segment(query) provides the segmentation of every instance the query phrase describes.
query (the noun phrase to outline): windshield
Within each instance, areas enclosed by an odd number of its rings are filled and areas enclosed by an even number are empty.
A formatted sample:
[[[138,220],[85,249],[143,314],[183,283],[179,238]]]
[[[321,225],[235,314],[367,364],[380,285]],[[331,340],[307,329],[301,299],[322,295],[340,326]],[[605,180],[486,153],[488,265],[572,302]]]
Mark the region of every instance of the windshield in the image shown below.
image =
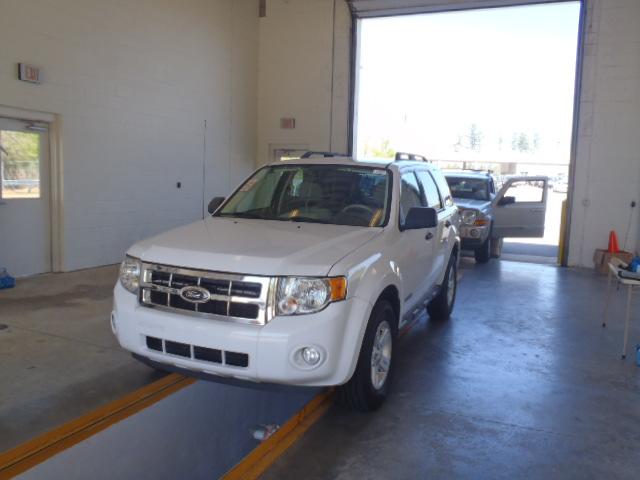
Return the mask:
[[[489,191],[489,185],[487,180],[483,179],[460,177],[456,177],[446,176],[453,198],[480,200],[486,201],[490,200]]]
[[[386,223],[389,199],[389,172],[383,169],[337,165],[279,165],[261,169],[245,182],[229,199],[216,216],[333,224],[373,227],[382,226]]]

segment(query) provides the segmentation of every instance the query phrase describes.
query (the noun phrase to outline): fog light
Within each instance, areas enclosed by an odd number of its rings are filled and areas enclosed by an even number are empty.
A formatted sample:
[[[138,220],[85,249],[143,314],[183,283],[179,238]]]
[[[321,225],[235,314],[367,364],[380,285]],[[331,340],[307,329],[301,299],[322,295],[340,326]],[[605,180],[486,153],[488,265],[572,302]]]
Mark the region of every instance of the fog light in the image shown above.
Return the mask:
[[[306,347],[302,349],[302,358],[307,364],[311,366],[316,365],[320,361],[321,357],[320,352],[316,349],[312,347]]]
[[[480,235],[479,231],[476,229],[471,229],[470,233],[471,237],[476,238],[478,238]]]
[[[111,324],[111,328],[114,335],[118,334],[117,333],[117,331],[115,315],[112,311],[111,316],[110,322]]]

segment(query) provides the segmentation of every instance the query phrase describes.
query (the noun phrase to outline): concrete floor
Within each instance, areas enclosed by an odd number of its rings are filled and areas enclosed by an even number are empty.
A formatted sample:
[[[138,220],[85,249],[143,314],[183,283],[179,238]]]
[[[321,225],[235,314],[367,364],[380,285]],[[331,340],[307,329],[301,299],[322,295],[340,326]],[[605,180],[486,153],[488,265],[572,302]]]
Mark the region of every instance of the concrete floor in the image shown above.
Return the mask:
[[[556,265],[558,262],[558,245],[546,245],[533,243],[515,242],[505,239],[501,255],[501,260],[523,261],[531,263],[542,263]]]
[[[634,345],[640,342],[639,321],[633,327],[628,360],[621,361],[623,294],[619,291],[613,315],[616,321],[605,329],[599,326],[605,280],[591,272],[504,261],[480,265],[465,260],[454,317],[444,324],[422,320],[399,343],[393,392],[384,406],[374,414],[358,414],[336,405],[264,475],[263,479],[320,479],[513,478],[637,478],[640,467],[640,370],[634,363]]]
[[[73,419],[155,380],[162,376],[136,361],[119,347],[108,325],[112,302],[112,290],[117,278],[117,266],[109,266],[94,269],[62,274],[50,274],[19,280],[16,289],[0,290],[0,452]]]

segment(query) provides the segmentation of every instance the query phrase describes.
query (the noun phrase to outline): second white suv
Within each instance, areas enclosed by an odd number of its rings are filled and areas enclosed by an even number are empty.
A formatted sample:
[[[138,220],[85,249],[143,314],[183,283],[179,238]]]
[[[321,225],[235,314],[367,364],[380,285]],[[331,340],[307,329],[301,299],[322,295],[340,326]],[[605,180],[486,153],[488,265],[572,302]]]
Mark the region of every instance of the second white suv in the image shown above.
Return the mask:
[[[354,408],[367,411],[377,408],[386,397],[394,364],[395,343],[399,331],[409,328],[425,309],[436,319],[447,319],[454,307],[460,246],[458,210],[453,203],[447,182],[439,169],[416,155],[398,155],[397,161],[356,161],[348,157],[322,156],[272,164],[259,169],[226,199],[212,199],[207,218],[135,244],[127,252],[115,290],[111,326],[122,347],[132,352],[136,358],[157,367],[258,382],[311,386],[340,385],[344,399]]]

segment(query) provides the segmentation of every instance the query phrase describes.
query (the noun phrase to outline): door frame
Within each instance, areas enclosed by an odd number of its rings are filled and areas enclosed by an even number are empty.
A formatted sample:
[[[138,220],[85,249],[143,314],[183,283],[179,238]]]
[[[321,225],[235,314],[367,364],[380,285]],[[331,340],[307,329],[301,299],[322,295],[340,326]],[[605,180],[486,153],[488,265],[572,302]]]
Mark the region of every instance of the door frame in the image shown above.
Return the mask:
[[[64,270],[63,227],[63,212],[62,145],[60,140],[61,126],[61,117],[56,114],[23,109],[4,105],[0,105],[0,117],[22,121],[44,123],[48,124],[49,162],[49,193],[50,231],[50,255],[51,261],[50,272],[60,272]]]
[[[357,127],[357,101],[359,77],[358,65],[359,61],[361,41],[361,30],[360,26],[363,19],[409,15],[452,12],[474,10],[560,3],[575,1],[580,3],[575,73],[572,129],[570,147],[568,181],[568,188],[566,202],[566,211],[562,218],[558,258],[561,266],[568,267],[569,249],[571,230],[571,221],[574,201],[573,196],[575,181],[578,143],[584,57],[584,48],[588,10],[592,0],[488,0],[482,3],[477,0],[464,0],[460,3],[454,4],[438,4],[414,8],[409,7],[395,13],[383,12],[378,14],[374,13],[359,15],[352,5],[350,0],[347,0],[352,15],[349,92],[348,153],[351,157],[355,155],[354,149],[356,145]]]

